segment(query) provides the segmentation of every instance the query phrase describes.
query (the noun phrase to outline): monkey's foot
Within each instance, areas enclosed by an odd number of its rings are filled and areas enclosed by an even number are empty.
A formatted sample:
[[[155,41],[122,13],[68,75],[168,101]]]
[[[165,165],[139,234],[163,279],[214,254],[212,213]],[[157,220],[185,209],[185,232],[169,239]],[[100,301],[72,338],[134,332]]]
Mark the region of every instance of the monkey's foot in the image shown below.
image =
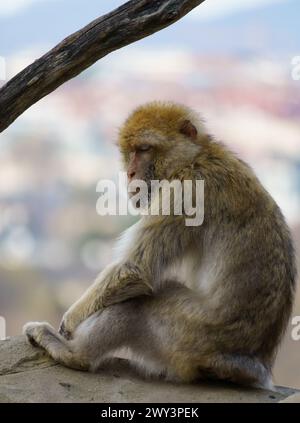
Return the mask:
[[[45,333],[45,331],[52,330],[52,327],[46,322],[27,322],[23,327],[23,333],[27,338],[28,342],[33,346],[37,347],[41,347],[42,345],[41,344],[42,338]]]

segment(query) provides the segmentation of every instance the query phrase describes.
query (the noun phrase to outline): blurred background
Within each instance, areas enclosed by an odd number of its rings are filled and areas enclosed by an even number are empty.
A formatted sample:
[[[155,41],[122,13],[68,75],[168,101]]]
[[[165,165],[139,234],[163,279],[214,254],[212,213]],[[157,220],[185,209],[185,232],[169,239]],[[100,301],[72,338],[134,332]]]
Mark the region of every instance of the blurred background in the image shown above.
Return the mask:
[[[86,288],[101,269],[110,261],[115,238],[134,221],[133,217],[98,216],[96,212],[96,186],[99,179],[116,179],[121,166],[115,142],[119,125],[131,110],[141,103],[156,99],[183,102],[199,111],[213,134],[224,141],[242,158],[251,164],[263,183],[279,204],[292,230],[299,264],[300,243],[300,80],[293,80],[292,58],[300,55],[299,36],[300,1],[296,0],[208,0],[181,21],[154,35],[109,55],[75,79],[69,82],[31,108],[0,136],[0,314],[7,319],[7,336],[19,334],[24,323],[30,320],[49,320],[54,326],[59,323],[62,314]],[[6,64],[6,80],[10,78],[66,36],[102,14],[119,5],[124,1],[76,0],[0,0],[0,53]],[[300,341],[291,340],[291,324],[279,353],[274,372],[276,383],[300,388]],[[300,296],[298,292],[293,316],[300,315]]]

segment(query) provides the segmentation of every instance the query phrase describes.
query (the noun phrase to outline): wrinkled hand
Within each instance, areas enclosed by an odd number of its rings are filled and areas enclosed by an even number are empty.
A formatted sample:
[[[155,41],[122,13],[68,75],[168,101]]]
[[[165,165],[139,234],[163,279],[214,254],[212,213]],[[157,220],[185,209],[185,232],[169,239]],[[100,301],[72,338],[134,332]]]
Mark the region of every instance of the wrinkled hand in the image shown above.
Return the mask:
[[[64,338],[68,340],[72,339],[72,332],[66,329],[65,321],[62,318],[62,320],[59,327],[59,334],[63,336]]]

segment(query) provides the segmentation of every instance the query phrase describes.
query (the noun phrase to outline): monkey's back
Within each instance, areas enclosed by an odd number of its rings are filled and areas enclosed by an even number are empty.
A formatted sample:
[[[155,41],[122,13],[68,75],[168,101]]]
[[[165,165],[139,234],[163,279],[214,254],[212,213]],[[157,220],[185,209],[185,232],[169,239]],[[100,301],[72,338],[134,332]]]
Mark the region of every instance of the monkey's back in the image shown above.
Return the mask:
[[[219,347],[228,350],[240,344],[240,350],[259,355],[263,358],[270,360],[287,324],[291,312],[294,295],[296,274],[294,252],[289,230],[277,204],[262,186],[250,168],[220,144],[212,142],[199,155],[196,165],[197,176],[205,180],[204,223],[199,230],[203,254],[199,283],[201,289],[201,277],[205,280],[207,291],[207,300],[213,309],[213,313],[216,318],[213,326],[216,331],[216,341],[220,343]],[[217,333],[222,327],[222,335]]]

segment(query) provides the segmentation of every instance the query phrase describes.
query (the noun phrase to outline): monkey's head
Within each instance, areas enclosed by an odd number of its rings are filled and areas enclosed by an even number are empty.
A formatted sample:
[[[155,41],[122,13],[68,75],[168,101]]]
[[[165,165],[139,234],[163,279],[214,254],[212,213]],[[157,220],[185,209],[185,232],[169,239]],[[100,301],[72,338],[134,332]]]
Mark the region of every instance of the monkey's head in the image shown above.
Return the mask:
[[[192,164],[195,157],[199,154],[202,144],[207,137],[202,124],[193,111],[184,106],[172,103],[153,102],[143,105],[138,108],[130,115],[121,128],[119,134],[119,145],[123,161],[128,177],[128,182],[135,180],[142,180],[146,182],[149,188],[151,180],[173,179],[183,168]]]

